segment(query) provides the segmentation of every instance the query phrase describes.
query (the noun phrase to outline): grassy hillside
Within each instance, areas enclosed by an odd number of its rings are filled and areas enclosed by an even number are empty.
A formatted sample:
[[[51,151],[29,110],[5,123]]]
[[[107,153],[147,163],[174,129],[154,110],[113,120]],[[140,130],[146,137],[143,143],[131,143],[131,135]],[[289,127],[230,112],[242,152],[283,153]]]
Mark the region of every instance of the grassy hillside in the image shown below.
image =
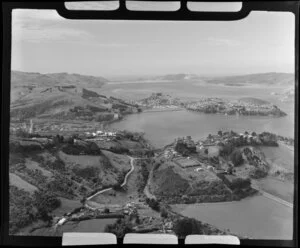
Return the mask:
[[[150,191],[159,199],[168,203],[191,203],[200,202],[223,201],[235,199],[232,191],[215,175],[209,171],[205,170],[200,173],[196,173],[193,169],[184,169],[172,161],[165,161],[167,162],[158,163],[154,169],[152,178],[150,180]]]
[[[90,145],[82,146],[65,143],[48,144],[41,147],[35,144],[36,142],[25,141],[23,142],[15,138],[10,140],[10,163],[9,167],[10,173],[10,232],[14,233],[36,221],[42,221],[46,224],[52,219],[51,212],[59,207],[58,212],[65,213],[76,207],[80,204],[80,200],[100,189],[116,185],[120,182],[131,167],[129,159],[126,155],[117,154],[107,151],[102,152],[95,144],[90,155],[87,149],[92,149]],[[76,149],[81,153],[84,151],[86,155],[75,155],[71,153]],[[22,214],[21,218],[18,217]]]
[[[100,88],[107,80],[100,77],[84,76],[76,74],[59,73],[51,74],[46,74],[17,72],[13,71],[11,75],[11,117],[17,121],[32,118],[48,118],[62,120],[80,120],[89,121],[93,120],[98,121],[109,121],[115,118],[114,113],[124,114],[132,112],[136,107],[126,103],[120,99],[112,98],[108,98],[91,90]]]
[[[78,74],[58,73],[43,74],[37,73],[25,72],[15,71],[11,71],[11,83],[14,87],[18,86],[29,87],[39,87],[54,86],[71,85],[85,87],[101,87],[105,83],[109,81],[102,77],[98,77],[82,75]]]
[[[13,173],[9,173],[9,179],[10,185],[14,186],[20,189],[22,189],[30,193],[35,193],[33,192],[39,189],[35,186],[29,183],[21,178],[15,174]]]

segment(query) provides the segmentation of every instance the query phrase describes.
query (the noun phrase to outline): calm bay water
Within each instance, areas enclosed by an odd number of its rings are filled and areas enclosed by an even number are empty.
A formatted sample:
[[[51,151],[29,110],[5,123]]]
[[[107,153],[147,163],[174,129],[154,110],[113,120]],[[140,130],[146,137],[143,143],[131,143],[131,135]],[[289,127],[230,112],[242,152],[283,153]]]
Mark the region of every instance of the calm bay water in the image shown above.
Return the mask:
[[[236,132],[253,131],[258,132],[267,131],[286,136],[293,137],[293,125],[288,125],[287,121],[288,117],[276,118],[264,117],[228,116],[216,114],[205,114],[187,111],[181,111],[159,112],[150,112],[130,115],[120,122],[113,123],[110,127],[115,129],[145,132],[145,137],[155,146],[161,147],[172,142],[175,138],[190,135],[196,140],[207,137],[209,133],[214,134],[220,130],[225,131],[232,130]]]
[[[211,97],[220,97],[230,99],[235,99],[243,97],[253,97],[266,100],[276,105],[289,115],[280,118],[268,117],[227,116],[218,114],[205,114],[187,111],[153,112],[135,114],[127,116],[124,120],[112,124],[111,128],[145,132],[145,136],[154,146],[161,147],[172,142],[175,138],[190,135],[196,140],[207,137],[209,133],[217,133],[219,130],[226,131],[232,130],[236,132],[252,131],[259,132],[267,131],[280,135],[294,138],[294,102],[281,102],[276,95],[271,95],[271,92],[280,93],[285,89],[281,87],[244,87],[210,86],[195,82],[185,83],[176,83],[146,83],[138,84],[134,83],[106,85],[101,91],[108,95],[132,99],[138,99],[149,96],[152,92],[162,92],[185,99],[196,99],[202,96]],[[179,212],[190,217],[196,218],[224,229],[228,228],[233,232],[239,233],[245,236],[258,239],[292,239],[293,229],[293,210],[288,207],[266,197],[259,195],[238,202],[180,205],[175,206]],[[282,194],[282,187],[278,188],[273,182],[266,178],[266,183],[270,191],[277,191],[278,195]],[[286,161],[292,162],[293,153]],[[290,193],[291,186],[285,185]],[[286,166],[293,167],[292,164]]]
[[[181,213],[186,216],[200,220],[211,224],[223,229],[228,229],[232,232],[251,238],[260,239],[292,239],[293,229],[293,209],[282,205],[274,201],[263,196],[255,196],[236,202],[209,203],[199,204],[188,204],[190,205],[180,204],[174,205],[173,209]]]
[[[146,133],[146,137],[155,145],[162,146],[167,144],[179,136],[190,135],[196,139],[205,137],[210,133],[215,133],[219,130],[231,130],[239,132],[250,131],[254,131],[258,132],[267,131],[289,137],[294,137],[294,102],[281,102],[278,96],[270,94],[273,92],[280,93],[285,89],[282,87],[248,87],[250,86],[235,87],[210,85],[192,81],[183,83],[178,82],[146,83],[130,83],[108,84],[101,88],[101,93],[129,99],[140,99],[148,96],[154,92],[163,92],[170,95],[184,99],[196,99],[203,96],[208,97],[219,97],[229,99],[235,99],[243,97],[254,97],[266,100],[276,105],[289,115],[280,118],[266,117],[257,117],[214,115],[183,111],[173,112],[166,112],[144,113],[127,116],[124,120],[118,123],[115,123],[110,127],[118,129],[126,129],[134,131],[141,131]]]

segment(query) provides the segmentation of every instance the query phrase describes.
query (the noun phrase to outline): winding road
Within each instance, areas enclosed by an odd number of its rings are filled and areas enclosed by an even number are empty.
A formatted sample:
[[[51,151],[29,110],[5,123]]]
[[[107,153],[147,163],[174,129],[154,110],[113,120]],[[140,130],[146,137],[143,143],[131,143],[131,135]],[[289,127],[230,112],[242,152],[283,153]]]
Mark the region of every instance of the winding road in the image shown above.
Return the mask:
[[[129,176],[134,170],[134,160],[139,158],[134,158],[130,156],[128,156],[130,159],[131,168],[130,170],[125,176],[123,183],[122,182],[121,187],[125,186],[127,182],[127,180]],[[89,201],[96,196],[105,192],[113,189],[111,186],[110,188],[104,189],[97,192],[86,199],[88,201]]]

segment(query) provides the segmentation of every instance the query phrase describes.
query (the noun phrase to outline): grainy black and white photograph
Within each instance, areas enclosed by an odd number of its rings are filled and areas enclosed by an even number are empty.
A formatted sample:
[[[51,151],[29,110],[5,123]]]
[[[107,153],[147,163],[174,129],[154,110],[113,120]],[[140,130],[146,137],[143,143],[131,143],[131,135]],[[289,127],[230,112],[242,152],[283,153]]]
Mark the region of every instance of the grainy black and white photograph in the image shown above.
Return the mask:
[[[74,20],[61,17],[56,10],[26,9],[14,9],[12,15],[11,75],[9,153],[9,234],[14,235],[37,236],[62,236],[64,232],[109,232],[121,239],[127,233],[168,233],[183,238],[190,234],[233,235],[243,239],[258,239],[291,240],[293,236],[295,86],[295,15],[285,12],[252,11],[246,18],[232,21]]]

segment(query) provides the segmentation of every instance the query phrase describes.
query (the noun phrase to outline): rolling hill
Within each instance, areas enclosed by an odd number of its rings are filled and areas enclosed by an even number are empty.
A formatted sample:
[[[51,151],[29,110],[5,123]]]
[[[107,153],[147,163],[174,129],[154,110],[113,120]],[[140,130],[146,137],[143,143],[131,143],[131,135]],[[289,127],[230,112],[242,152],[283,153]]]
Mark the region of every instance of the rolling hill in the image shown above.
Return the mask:
[[[101,87],[105,83],[109,81],[103,77],[83,76],[85,75],[62,73],[43,74],[37,73],[25,72],[15,71],[11,71],[11,101],[13,102],[35,91],[33,89],[41,88],[61,86],[66,87],[72,87],[93,88],[97,88]]]
[[[11,117],[20,120],[31,118],[49,118],[63,120],[67,119],[69,120],[73,119],[92,120],[100,121],[104,118],[105,120],[113,117],[115,112],[121,113],[132,110],[133,106],[125,103],[124,101],[114,98],[108,98],[104,95],[98,94],[107,79],[100,77],[85,76],[77,74],[58,73],[52,74],[29,73],[13,71],[11,75]]]

